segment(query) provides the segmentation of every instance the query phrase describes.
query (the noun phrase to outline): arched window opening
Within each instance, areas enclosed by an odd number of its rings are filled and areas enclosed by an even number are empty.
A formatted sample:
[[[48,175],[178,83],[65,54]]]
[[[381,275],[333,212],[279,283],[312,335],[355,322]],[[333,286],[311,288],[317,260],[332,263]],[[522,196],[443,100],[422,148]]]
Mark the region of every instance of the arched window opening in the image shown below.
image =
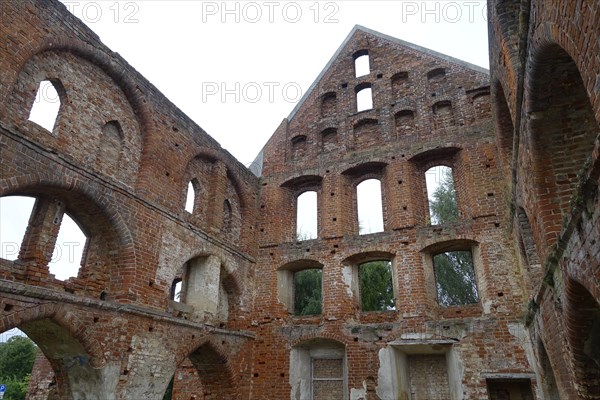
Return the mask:
[[[370,86],[365,87],[357,88],[356,95],[357,108],[357,112],[359,112],[372,109],[373,107],[372,90]]]
[[[188,183],[187,193],[186,196],[185,211],[186,211],[191,214],[194,212],[196,193],[195,185],[194,184],[194,180],[193,180]]]
[[[309,315],[317,315],[322,313],[322,270],[315,268],[296,271],[293,276],[294,284],[294,314],[298,316]]]
[[[473,96],[472,101],[475,113],[475,118],[482,119],[491,115],[491,111],[490,94],[489,92],[483,92],[477,94]]]
[[[392,267],[391,261],[387,260],[380,260],[363,263],[358,266],[358,273],[360,292],[360,303],[362,311],[392,311],[396,309],[394,291]]]
[[[322,96],[321,107],[321,116],[324,118],[335,116],[336,112],[337,104],[337,97],[335,92],[328,92]]]
[[[316,191],[307,191],[297,197],[297,208],[296,231],[296,239],[299,241],[315,239],[318,237],[318,203],[317,205],[318,197]]]
[[[99,163],[102,163],[106,165],[113,166],[118,163],[121,149],[121,144],[123,137],[122,129],[118,121],[110,121],[102,127],[102,132],[100,146],[97,158]]]
[[[454,306],[472,304],[478,302],[478,296],[476,279],[471,251],[450,251],[438,254],[433,257],[433,262],[438,302],[442,306]]]
[[[336,150],[338,142],[337,133],[337,128],[328,128],[321,132],[321,146],[323,152],[328,152]]]
[[[176,302],[181,302],[183,301],[182,294],[182,288],[183,282],[181,278],[177,278],[173,280],[170,291],[170,299]]]
[[[36,96],[28,118],[31,121],[37,124],[52,133],[58,116],[61,103],[59,92],[53,81],[45,80],[40,82]]]
[[[430,223],[433,225],[448,223],[458,220],[458,209],[452,171],[451,167],[441,166],[435,166],[426,171],[425,175],[429,207]]]
[[[396,133],[399,135],[408,135],[414,133],[415,126],[414,119],[414,112],[411,110],[402,110],[398,112],[394,115],[395,121]]]
[[[397,100],[404,96],[408,95],[408,91],[409,87],[408,83],[408,72],[404,71],[403,72],[399,72],[393,75],[391,79],[392,93],[393,100]]]
[[[32,211],[35,202],[35,198],[19,196],[8,196],[0,198],[0,241],[1,239],[0,258],[13,261],[18,259],[19,253]]]
[[[438,81],[443,79],[446,75],[446,70],[443,68],[437,68],[432,70],[427,73],[427,77],[428,81]]]
[[[363,50],[358,52],[354,54],[355,72],[355,77],[359,77],[370,74],[370,62],[368,52],[367,50]]]
[[[228,233],[232,231],[232,215],[233,213],[231,203],[226,199],[223,203],[223,214],[222,216],[223,220],[223,224],[222,228],[225,233]]]
[[[301,159],[306,155],[307,149],[307,137],[304,135],[299,135],[291,139],[292,150],[292,154],[291,156],[292,160],[296,160]]]
[[[82,260],[87,240],[87,238],[77,223],[66,213],[63,216],[53,253],[52,258],[49,264],[49,272],[54,275],[57,280],[66,280],[72,277],[76,277],[82,264]]]
[[[455,125],[454,114],[452,107],[451,101],[441,101],[436,103],[432,107],[433,114],[434,120],[434,129],[448,128]]]
[[[357,187],[357,207],[359,234],[368,234],[384,231],[382,201],[381,182],[377,179],[367,179],[359,184]]]

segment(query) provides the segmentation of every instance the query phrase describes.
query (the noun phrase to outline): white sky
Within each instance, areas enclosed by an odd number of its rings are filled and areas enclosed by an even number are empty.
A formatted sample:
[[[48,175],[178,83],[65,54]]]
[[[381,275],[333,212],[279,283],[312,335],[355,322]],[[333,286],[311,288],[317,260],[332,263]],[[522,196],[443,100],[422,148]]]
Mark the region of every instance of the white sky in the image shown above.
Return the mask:
[[[296,102],[309,87],[355,25],[359,24],[379,32],[488,68],[486,0],[444,1],[230,1],[76,1],[60,0],[78,17],[92,29],[109,48],[118,53],[168,97],[176,105],[245,165],[249,165],[283,119],[289,115]],[[1,201],[0,241],[4,250],[7,243],[20,243],[22,236],[16,223],[8,215],[27,220],[30,208]],[[83,240],[75,234],[60,240],[70,242]]]
[[[255,1],[99,1],[91,2],[62,0],[72,12],[96,32],[105,44],[124,58],[181,109],[245,165],[250,164],[276,128],[294,107],[295,102],[308,88],[352,29],[355,24],[488,68],[486,0],[446,1]]]

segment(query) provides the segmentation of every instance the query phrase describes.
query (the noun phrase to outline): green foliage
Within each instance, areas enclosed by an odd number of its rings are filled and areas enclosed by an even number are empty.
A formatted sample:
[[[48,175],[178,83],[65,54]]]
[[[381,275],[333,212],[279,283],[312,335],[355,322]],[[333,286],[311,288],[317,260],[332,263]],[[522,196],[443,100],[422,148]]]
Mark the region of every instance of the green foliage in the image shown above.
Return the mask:
[[[438,254],[433,259],[439,305],[448,306],[469,304],[476,303],[478,299],[476,280],[470,251],[455,251]]]
[[[294,274],[294,311],[295,315],[314,315],[321,314],[322,292],[322,273],[321,269],[305,269]]]
[[[362,311],[386,311],[395,309],[392,277],[391,264],[389,261],[374,261],[365,263],[359,265],[359,278],[361,305]]]
[[[456,221],[458,218],[458,211],[452,174],[452,170],[449,168],[441,168],[441,182],[437,188],[431,196],[430,204],[430,209],[432,224],[441,224]]]
[[[4,396],[4,400],[25,400],[26,398],[29,383],[30,375],[26,375],[23,379],[19,379],[14,377],[7,377],[9,378],[1,377],[0,382],[1,383],[6,385],[6,391]]]
[[[37,350],[35,345],[29,338],[21,336],[13,336],[3,343],[0,343],[0,383],[7,385],[4,400],[24,400],[26,395],[29,381],[29,377],[33,367]]]

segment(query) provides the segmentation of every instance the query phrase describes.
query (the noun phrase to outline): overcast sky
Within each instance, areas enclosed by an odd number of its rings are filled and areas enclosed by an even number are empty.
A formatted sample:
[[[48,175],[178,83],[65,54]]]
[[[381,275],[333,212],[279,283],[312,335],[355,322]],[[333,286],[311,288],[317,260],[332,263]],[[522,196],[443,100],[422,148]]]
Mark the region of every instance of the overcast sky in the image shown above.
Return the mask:
[[[102,1],[88,2],[63,0],[70,10],[96,32],[104,43],[122,56],[190,117],[244,164],[250,164],[284,117],[288,117],[296,102],[315,79],[354,26],[358,24],[391,36],[488,68],[486,1],[269,1],[119,1]]]
[[[168,97],[176,105],[245,165],[249,165],[280,123],[290,112],[356,24],[488,68],[486,1],[299,1],[295,2],[283,1],[72,1],[62,0],[72,13],[89,26],[109,48],[118,53]],[[20,243],[23,232],[19,225],[25,224],[32,203],[0,201],[2,256],[9,250],[14,251],[11,243]],[[8,222],[11,214],[25,222]],[[71,242],[79,240],[76,235],[61,240]]]

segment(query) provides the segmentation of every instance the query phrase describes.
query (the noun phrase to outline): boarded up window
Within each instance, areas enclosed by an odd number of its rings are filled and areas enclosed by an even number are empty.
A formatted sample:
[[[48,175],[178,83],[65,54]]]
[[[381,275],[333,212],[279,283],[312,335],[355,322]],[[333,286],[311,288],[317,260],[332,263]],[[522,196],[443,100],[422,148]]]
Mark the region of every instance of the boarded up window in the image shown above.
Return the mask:
[[[312,361],[312,380],[313,400],[340,400],[344,398],[343,359],[322,359],[314,358]]]
[[[324,118],[335,116],[336,112],[337,104],[337,97],[335,92],[329,92],[322,96],[321,109],[321,116]]]
[[[113,172],[113,168],[118,164],[121,149],[122,135],[122,130],[119,123],[116,121],[111,121],[103,125],[99,149],[97,157],[97,164],[105,166],[109,172]]]
[[[411,396],[411,400],[447,400],[451,398],[448,381],[446,357],[444,354],[429,354],[425,355],[411,355],[408,357],[409,363],[409,375]]]
[[[408,72],[401,72],[394,74],[391,80],[393,100],[398,100],[405,97],[409,94],[409,87]]]
[[[292,148],[292,160],[296,160],[301,159],[305,156],[307,149],[307,139],[305,135],[300,135],[293,138],[291,142]]]

